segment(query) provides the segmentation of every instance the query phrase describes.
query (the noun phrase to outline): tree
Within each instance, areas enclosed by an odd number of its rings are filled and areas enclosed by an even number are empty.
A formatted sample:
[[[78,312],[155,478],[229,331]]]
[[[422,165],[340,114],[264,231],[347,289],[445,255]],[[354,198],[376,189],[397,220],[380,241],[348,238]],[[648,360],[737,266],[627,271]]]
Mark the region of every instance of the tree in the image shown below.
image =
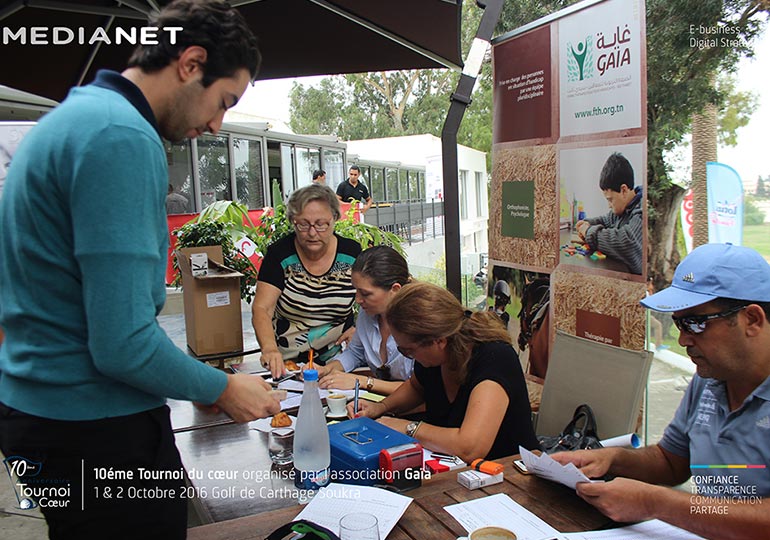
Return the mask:
[[[691,132],[693,115],[701,113],[709,103],[717,108],[720,139],[728,144],[735,139],[735,130],[746,121],[752,109],[751,97],[737,93],[727,84],[721,84],[718,75],[733,73],[741,56],[752,56],[751,43],[764,27],[762,14],[770,11],[770,0],[646,0],[648,101],[647,108],[648,140],[648,161],[647,166],[649,245],[648,264],[657,289],[667,285],[680,258],[675,239],[678,211],[685,190],[671,182],[671,167],[665,158]],[[335,133],[344,139],[383,137],[395,134],[430,133],[438,136],[449,104],[448,95],[456,86],[457,74],[451,73],[446,76],[446,84],[441,84],[442,70],[431,70],[422,79],[418,76],[405,100],[400,100],[408,88],[409,72],[391,72],[374,78],[357,75],[336,78],[346,90],[340,90],[334,85],[314,104],[306,104],[303,96],[309,89],[298,90],[297,101],[292,91],[292,128],[300,132],[319,133],[295,127],[318,114],[326,98],[337,100],[328,110],[332,117],[339,116],[340,128],[322,133]],[[492,127],[492,80],[491,67],[488,62],[484,66],[458,135],[458,142],[491,153]],[[496,33],[502,34],[573,4],[579,0],[507,0]],[[730,46],[691,47],[692,26],[711,28],[727,25],[732,29]],[[466,2],[463,13],[464,51],[468,47],[481,14],[472,2]],[[384,90],[384,76],[395,95],[390,99],[372,83],[377,81]],[[355,83],[361,94],[350,92]],[[406,103],[399,113],[398,103]]]
[[[685,191],[671,182],[670,169],[664,158],[665,154],[678,144],[690,129],[693,114],[702,112],[707,104],[722,105],[726,95],[713,85],[716,74],[722,72],[733,73],[741,55],[752,55],[750,45],[763,27],[758,14],[768,9],[767,2],[755,0],[707,0],[696,2],[689,0],[647,0],[648,69],[648,159],[649,243],[648,264],[657,289],[669,283],[680,256],[675,244],[674,232],[679,207]],[[690,46],[691,26],[711,28],[728,24],[736,30],[735,37],[740,46],[699,48]]]
[[[718,113],[718,143],[723,146],[736,146],[738,142],[737,137],[737,130],[747,125],[751,119],[751,115],[758,108],[758,96],[752,92],[741,92],[736,90],[735,86],[736,82],[734,76],[724,75],[717,80],[717,91],[724,97]]]
[[[322,79],[319,88],[307,88],[295,84],[290,95],[290,127],[297,133],[313,133],[334,134],[344,140],[375,138],[428,133],[439,136],[449,107],[449,96],[456,86],[459,77],[458,73],[448,70],[404,70],[333,76]],[[473,2],[466,2],[463,8],[462,48],[467,52],[478,27],[482,12]],[[491,105],[491,93],[489,99],[484,101]]]
[[[764,198],[768,196],[768,192],[765,186],[763,176],[758,176],[757,184],[755,192],[755,197],[758,199]]]
[[[722,110],[720,128],[727,130],[726,141],[733,137],[739,123],[729,119],[729,87],[713,86],[717,74],[734,72],[740,57],[752,55],[751,44],[763,28],[762,13],[770,10],[770,2],[762,0],[646,0],[647,64],[647,80],[648,168],[647,172],[649,241],[648,268],[658,289],[668,284],[680,259],[675,237],[678,212],[685,190],[671,182],[671,168],[665,156],[681,143],[685,135],[691,131],[693,114],[701,113],[709,103]],[[575,3],[570,0],[545,2],[518,0],[507,3],[499,27],[500,31],[511,30],[541,16]],[[734,30],[730,46],[691,47],[692,28],[726,26]],[[748,113],[751,107],[744,107],[736,118]],[[745,103],[745,99],[735,98],[738,104]]]

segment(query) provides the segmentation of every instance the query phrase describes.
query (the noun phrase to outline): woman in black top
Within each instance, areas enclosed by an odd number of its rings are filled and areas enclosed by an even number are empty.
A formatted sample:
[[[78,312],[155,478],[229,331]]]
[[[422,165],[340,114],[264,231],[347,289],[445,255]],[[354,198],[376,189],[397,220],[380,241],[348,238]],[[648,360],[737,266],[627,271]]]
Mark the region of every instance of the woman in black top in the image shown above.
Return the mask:
[[[428,283],[415,283],[404,286],[390,301],[386,314],[393,336],[402,354],[416,360],[414,375],[380,403],[361,402],[360,415],[379,419],[383,424],[417,438],[424,446],[433,450],[456,455],[469,462],[477,458],[493,459],[518,453],[520,445],[528,449],[539,448],[531,422],[531,413],[526,386],[520,364],[509,335],[494,314],[487,312],[466,313],[455,297],[446,290]],[[412,422],[382,415],[412,410],[423,403],[426,407],[426,417],[424,422]]]

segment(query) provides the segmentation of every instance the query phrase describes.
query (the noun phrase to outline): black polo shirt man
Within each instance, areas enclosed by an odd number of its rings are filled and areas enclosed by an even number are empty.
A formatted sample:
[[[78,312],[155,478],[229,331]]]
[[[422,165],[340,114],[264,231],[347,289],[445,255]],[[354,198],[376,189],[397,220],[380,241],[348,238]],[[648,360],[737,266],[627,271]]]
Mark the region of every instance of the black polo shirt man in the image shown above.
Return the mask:
[[[339,200],[343,202],[349,202],[353,199],[365,203],[360,212],[366,213],[371,206],[373,202],[368,189],[363,183],[359,181],[360,169],[356,164],[350,167],[348,180],[340,184],[336,190],[336,194]]]

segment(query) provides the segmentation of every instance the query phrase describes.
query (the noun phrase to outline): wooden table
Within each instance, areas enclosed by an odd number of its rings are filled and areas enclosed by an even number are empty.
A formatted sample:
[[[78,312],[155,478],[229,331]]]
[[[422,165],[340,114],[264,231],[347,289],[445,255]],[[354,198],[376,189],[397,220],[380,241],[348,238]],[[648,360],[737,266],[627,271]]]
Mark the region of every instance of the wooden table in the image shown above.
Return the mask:
[[[243,517],[278,509],[296,506],[292,480],[286,477],[286,472],[275,468],[269,458],[267,450],[267,434],[252,429],[253,424],[235,424],[225,413],[212,413],[185,401],[168,400],[177,447],[188,474],[192,494],[191,505],[199,523],[211,523]],[[456,473],[452,472],[451,488],[467,491],[456,483]],[[293,415],[297,411],[287,411]],[[516,472],[513,479],[520,475]],[[570,492],[572,498],[578,498]]]
[[[267,434],[251,429],[250,424],[234,424],[223,415],[217,415],[195,409],[188,402],[170,402],[177,446],[190,479],[191,506],[201,522],[208,524],[188,529],[188,539],[214,540],[221,539],[234,540],[263,539],[279,526],[292,520],[301,510],[288,470],[277,469],[272,465],[267,452]],[[505,493],[558,530],[565,532],[589,530],[613,526],[612,522],[578,497],[573,490],[537,477],[523,475],[512,467],[512,458],[504,458],[505,479],[503,483],[472,491],[457,484],[457,470],[435,475],[420,488],[405,493],[414,500],[387,540],[454,540],[465,531],[443,508],[448,505],[498,493]]]
[[[540,478],[522,475],[512,467],[512,457],[499,460],[505,464],[505,479],[503,483],[472,491],[456,483],[456,470],[440,474],[423,483],[423,487],[404,493],[414,500],[391,533],[387,536],[387,540],[454,540],[467,532],[444,510],[445,506],[503,492],[558,530],[565,532],[583,531],[610,527],[616,525],[581,499],[570,489]],[[294,505],[280,509],[258,513],[260,507],[254,505],[257,512],[253,515],[188,529],[188,540],[262,540],[275,529],[292,520],[302,510],[302,506]],[[248,505],[248,501],[243,501],[244,506]]]

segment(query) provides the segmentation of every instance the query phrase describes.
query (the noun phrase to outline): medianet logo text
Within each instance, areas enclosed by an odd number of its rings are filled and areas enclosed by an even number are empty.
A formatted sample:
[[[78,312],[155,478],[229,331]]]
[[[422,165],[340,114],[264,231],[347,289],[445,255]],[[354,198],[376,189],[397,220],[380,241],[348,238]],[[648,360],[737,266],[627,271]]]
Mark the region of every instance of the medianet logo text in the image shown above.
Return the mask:
[[[159,33],[165,32],[169,34],[169,41],[172,45],[176,44],[178,32],[184,31],[182,27],[160,27],[125,28],[117,27],[106,30],[100,26],[93,30],[82,27],[69,28],[56,26],[52,27],[41,26],[15,28],[3,27],[2,32],[2,44],[7,45],[14,42],[24,45],[58,45],[85,44],[92,45],[98,42],[108,45],[119,45],[124,44],[139,45],[157,45]]]

